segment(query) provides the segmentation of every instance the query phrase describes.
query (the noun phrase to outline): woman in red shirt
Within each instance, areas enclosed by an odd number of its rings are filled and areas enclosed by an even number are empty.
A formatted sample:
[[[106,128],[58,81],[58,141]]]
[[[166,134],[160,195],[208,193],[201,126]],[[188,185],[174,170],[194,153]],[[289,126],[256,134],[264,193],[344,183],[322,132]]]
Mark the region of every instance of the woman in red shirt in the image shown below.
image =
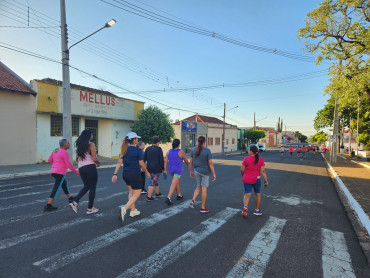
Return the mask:
[[[244,188],[245,192],[244,197],[244,206],[242,214],[243,218],[247,216],[248,206],[251,195],[252,189],[253,188],[255,195],[255,201],[256,205],[255,206],[254,215],[263,215],[259,208],[261,200],[261,178],[260,180],[261,171],[265,181],[264,184],[265,188],[268,184],[267,176],[265,169],[265,164],[262,158],[259,157],[258,150],[257,146],[251,146],[248,151],[249,156],[245,157],[242,163],[241,172],[242,176],[242,180],[244,184]]]

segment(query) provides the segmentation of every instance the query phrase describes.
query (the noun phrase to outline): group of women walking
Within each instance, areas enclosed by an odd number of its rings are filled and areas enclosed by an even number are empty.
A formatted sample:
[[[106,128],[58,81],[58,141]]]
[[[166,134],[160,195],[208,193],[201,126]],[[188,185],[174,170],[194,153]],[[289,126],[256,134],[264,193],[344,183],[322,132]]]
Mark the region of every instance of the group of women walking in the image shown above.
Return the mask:
[[[78,163],[78,172],[73,166],[69,159],[67,150],[71,147],[67,139],[61,139],[59,143],[60,147],[52,152],[49,160],[52,164],[51,174],[55,179],[55,184],[47,204],[44,209],[48,211],[58,209],[51,205],[61,186],[68,199],[69,205],[73,211],[77,213],[78,202],[89,191],[89,201],[86,213],[91,214],[100,211],[93,206],[98,176],[96,167],[101,166],[96,154],[96,147],[91,141],[93,137],[90,130],[84,130],[76,141],[76,159]],[[184,171],[183,167],[184,161],[190,172],[190,176],[196,180],[196,186],[189,207],[194,208],[197,197],[201,194],[201,213],[206,213],[210,211],[206,206],[207,192],[209,185],[210,174],[213,182],[217,179],[212,159],[211,151],[206,146],[206,139],[202,135],[198,139],[198,145],[191,149],[189,161],[181,147],[179,138],[172,141],[172,148],[165,154],[164,165],[160,167],[164,177],[168,174],[172,176],[171,186],[165,201],[170,207],[173,203],[171,199],[176,190],[177,200],[183,199],[180,189],[180,180]],[[119,218],[123,222],[128,210],[130,210],[130,217],[140,216],[140,212],[135,206],[136,201],[145,189],[145,175],[150,179],[150,184],[155,183],[155,179],[160,173],[159,168],[153,173],[148,171],[147,167],[148,163],[146,153],[144,159],[144,144],[138,141],[140,137],[134,132],[129,132],[124,138],[120,148],[120,155],[112,179],[113,183],[117,182],[118,173],[123,163],[123,170],[122,177],[129,190],[127,203],[119,207]],[[258,154],[258,148],[252,145],[248,151],[249,156],[244,158],[241,168],[242,180],[244,184],[244,205],[242,213],[243,217],[247,217],[248,205],[253,189],[256,203],[254,214],[261,215],[260,205],[261,197],[261,172],[267,186],[268,184],[264,161]],[[65,177],[68,168],[80,176],[84,185],[76,197],[71,197]],[[163,153],[155,148],[159,143],[158,137],[153,137],[153,151],[160,153],[163,161]],[[149,193],[153,193],[154,188],[149,187],[147,201],[149,197]],[[156,189],[156,197],[160,193]]]

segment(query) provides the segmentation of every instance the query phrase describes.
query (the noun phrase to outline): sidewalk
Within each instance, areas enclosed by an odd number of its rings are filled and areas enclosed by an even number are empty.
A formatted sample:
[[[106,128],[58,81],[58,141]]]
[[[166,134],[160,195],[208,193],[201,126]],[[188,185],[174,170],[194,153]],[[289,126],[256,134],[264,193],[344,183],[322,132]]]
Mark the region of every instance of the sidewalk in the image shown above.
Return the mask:
[[[353,163],[351,159],[338,155],[336,163],[330,163],[330,153],[322,154],[328,164],[329,172],[336,185],[337,190],[340,197],[349,217],[351,220],[365,254],[370,262],[370,240],[369,236],[370,230],[370,220],[369,216],[370,210],[370,170],[367,164],[357,163]]]
[[[0,166],[0,179],[4,179],[20,177],[29,176],[41,175],[46,174],[50,174],[51,164],[49,163],[44,163],[40,164],[34,164],[16,165],[4,166]],[[106,168],[115,167],[118,160],[105,157],[98,156],[101,165],[98,169]],[[75,161],[74,164],[75,168],[77,168],[77,164]]]

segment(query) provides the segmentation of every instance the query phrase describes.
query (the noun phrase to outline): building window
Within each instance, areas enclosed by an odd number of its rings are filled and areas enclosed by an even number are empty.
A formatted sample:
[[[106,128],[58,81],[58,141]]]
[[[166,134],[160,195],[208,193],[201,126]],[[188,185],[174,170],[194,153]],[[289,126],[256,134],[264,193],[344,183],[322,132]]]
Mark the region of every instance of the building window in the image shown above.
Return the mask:
[[[232,138],[232,144],[235,144],[235,138]]]
[[[213,146],[213,138],[210,138],[209,136],[208,140],[208,144],[209,146]]]
[[[229,143],[229,139],[226,139],[226,145],[230,144]]]
[[[215,138],[215,145],[220,145],[220,138]]]
[[[50,135],[53,136],[62,136],[63,134],[63,120],[62,116],[58,115],[51,115],[50,118],[50,124],[51,122],[50,129]],[[72,136],[79,136],[79,117],[72,117]]]

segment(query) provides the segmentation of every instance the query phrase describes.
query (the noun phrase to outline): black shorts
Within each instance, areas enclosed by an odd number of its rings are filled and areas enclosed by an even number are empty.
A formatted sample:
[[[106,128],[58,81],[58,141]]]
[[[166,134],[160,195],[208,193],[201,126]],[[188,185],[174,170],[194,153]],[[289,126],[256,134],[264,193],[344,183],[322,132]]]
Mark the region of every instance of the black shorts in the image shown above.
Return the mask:
[[[124,171],[123,174],[123,179],[127,185],[127,186],[131,186],[131,188],[135,190],[142,189],[142,180],[141,173],[139,172],[130,172]]]

